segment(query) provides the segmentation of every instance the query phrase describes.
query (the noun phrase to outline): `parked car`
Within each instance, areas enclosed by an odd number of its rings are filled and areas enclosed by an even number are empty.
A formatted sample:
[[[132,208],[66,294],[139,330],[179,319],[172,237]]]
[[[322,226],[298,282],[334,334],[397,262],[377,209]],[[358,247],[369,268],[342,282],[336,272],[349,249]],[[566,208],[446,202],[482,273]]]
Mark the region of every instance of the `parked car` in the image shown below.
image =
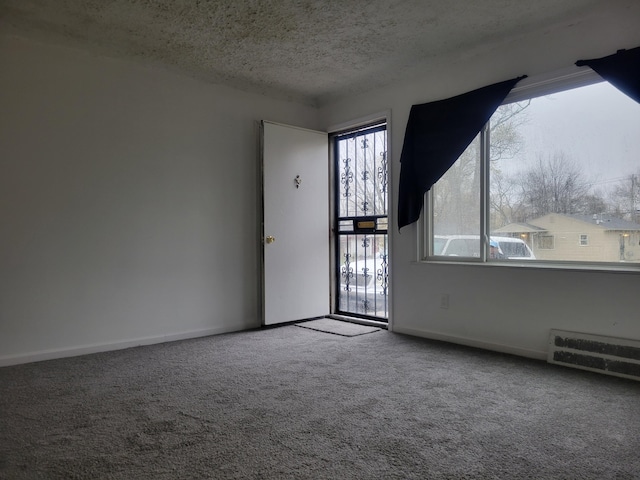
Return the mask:
[[[375,257],[360,258],[347,264],[340,264],[340,290],[338,294],[338,311],[345,313],[363,314],[384,319],[388,316],[388,262],[379,255]]]
[[[504,255],[506,259],[519,260],[535,260],[535,256],[530,248],[522,239],[513,237],[491,236],[491,241],[495,241],[498,245],[500,253]]]
[[[434,256],[455,256],[475,258],[480,258],[480,239],[479,235],[434,235],[433,252]],[[491,236],[490,239],[491,244],[496,246],[499,258],[503,258],[513,260],[534,260],[535,256],[529,247],[523,240],[519,238],[496,236]]]

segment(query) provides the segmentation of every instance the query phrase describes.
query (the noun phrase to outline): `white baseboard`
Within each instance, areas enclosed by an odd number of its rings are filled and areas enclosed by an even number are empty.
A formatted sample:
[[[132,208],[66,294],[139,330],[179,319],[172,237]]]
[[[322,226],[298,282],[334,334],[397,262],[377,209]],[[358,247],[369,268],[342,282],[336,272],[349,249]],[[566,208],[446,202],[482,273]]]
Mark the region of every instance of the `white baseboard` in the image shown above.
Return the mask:
[[[346,321],[363,325],[377,327],[385,329],[389,328],[388,327],[388,323],[386,322],[377,321],[369,319],[364,319],[362,318],[339,314],[331,314],[326,317],[338,320]]]
[[[258,326],[256,325],[234,325],[203,329],[158,336],[145,337],[128,340],[80,346],[76,347],[48,350],[5,356],[0,356],[0,367],[34,362],[111,351],[135,347],[188,339],[245,330]]]
[[[528,349],[506,345],[482,341],[473,339],[434,332],[430,331],[413,329],[394,325],[393,332],[441,341],[499,352],[540,360],[546,360],[547,356],[547,352]]]

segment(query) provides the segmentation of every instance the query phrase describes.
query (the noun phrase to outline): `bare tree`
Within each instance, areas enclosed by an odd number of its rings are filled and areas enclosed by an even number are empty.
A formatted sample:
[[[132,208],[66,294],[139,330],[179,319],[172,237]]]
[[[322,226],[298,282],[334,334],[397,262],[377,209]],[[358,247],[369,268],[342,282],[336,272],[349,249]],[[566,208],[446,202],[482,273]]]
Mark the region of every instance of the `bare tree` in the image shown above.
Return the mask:
[[[498,160],[514,158],[520,152],[523,142],[519,129],[522,125],[526,124],[529,120],[526,110],[530,105],[531,100],[513,103],[500,106],[491,118],[489,136],[490,134],[490,160],[494,165]]]
[[[481,144],[478,136],[441,179],[436,184],[433,189],[434,201],[434,222],[437,232],[453,234],[478,233],[480,226],[480,152]],[[528,121],[525,110],[530,106],[530,101],[501,105],[493,115],[489,123],[490,158],[492,173],[492,181],[500,182],[500,172],[497,166],[498,160],[514,158],[521,149],[523,141],[518,128]],[[495,199],[495,209],[491,213],[499,218],[511,218],[507,204],[508,196],[506,190],[498,193]],[[492,195],[495,190],[492,182]]]
[[[628,175],[614,187],[610,195],[610,206],[612,211],[621,218],[631,221],[639,222],[638,210],[640,207],[640,172]]]
[[[591,193],[587,194],[582,200],[581,213],[588,214],[592,214],[608,212],[610,209],[608,204],[605,199],[604,195],[600,192],[596,190]]]
[[[490,184],[491,184],[490,203],[490,222],[491,231],[513,222],[526,222],[526,210],[524,204],[519,201],[519,185],[515,177],[506,176],[498,170],[494,169],[491,173]]]
[[[536,217],[551,213],[592,213],[586,211],[593,202],[593,194],[578,165],[567,157],[563,152],[557,152],[546,157],[538,156],[536,164],[521,175],[520,185],[521,191],[521,200],[525,207],[529,217]]]
[[[433,186],[434,204],[433,212],[436,231],[445,234],[461,234],[476,233],[479,228],[479,176],[480,172],[479,149],[479,140],[477,137],[472,143],[437,183]]]

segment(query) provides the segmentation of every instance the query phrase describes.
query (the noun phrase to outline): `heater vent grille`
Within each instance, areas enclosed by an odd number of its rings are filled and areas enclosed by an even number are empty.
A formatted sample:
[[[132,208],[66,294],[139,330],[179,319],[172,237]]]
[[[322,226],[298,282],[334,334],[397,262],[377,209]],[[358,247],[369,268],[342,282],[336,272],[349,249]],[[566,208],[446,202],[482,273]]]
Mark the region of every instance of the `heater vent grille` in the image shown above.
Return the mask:
[[[556,330],[551,330],[549,339],[548,362],[561,365],[633,379],[640,380],[640,341],[635,340]]]

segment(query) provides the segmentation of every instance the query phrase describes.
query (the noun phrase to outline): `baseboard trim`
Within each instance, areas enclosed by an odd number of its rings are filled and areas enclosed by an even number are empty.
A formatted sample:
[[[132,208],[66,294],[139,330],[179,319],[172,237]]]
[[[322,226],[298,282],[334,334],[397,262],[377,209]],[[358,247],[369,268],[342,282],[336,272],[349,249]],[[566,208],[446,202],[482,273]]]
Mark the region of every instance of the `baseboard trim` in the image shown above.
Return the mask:
[[[414,329],[403,327],[396,324],[393,329],[393,332],[435,340],[441,341],[488,350],[520,356],[540,360],[546,360],[547,356],[547,352],[528,349],[495,343],[482,341],[474,339],[435,332],[431,331]]]
[[[195,330],[165,335],[161,335],[114,342],[110,342],[67,348],[46,350],[21,354],[5,356],[0,356],[0,367],[43,361],[109,351],[112,351],[135,347],[176,341],[234,332],[255,328],[254,324],[227,326]]]
[[[384,329],[388,329],[388,323],[386,322],[378,321],[345,315],[337,314],[331,314],[326,317],[328,318],[355,323],[363,325],[376,327]]]

